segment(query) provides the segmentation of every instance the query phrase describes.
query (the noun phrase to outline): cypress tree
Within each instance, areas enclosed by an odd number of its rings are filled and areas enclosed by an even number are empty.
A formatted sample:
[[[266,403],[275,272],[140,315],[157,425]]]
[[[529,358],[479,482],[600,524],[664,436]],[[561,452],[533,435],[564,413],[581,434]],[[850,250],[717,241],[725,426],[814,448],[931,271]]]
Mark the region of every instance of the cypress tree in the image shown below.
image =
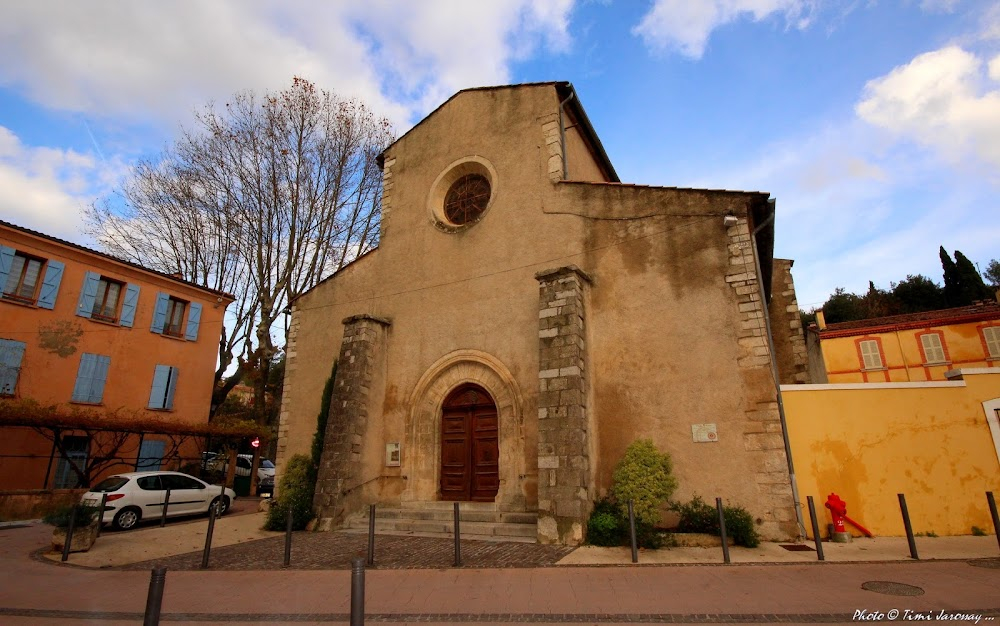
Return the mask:
[[[993,298],[992,291],[987,288],[982,277],[970,260],[959,251],[955,250],[955,259],[961,290],[962,305],[967,305],[979,300],[987,300]]]
[[[950,307],[962,306],[961,297],[961,281],[958,270],[956,265],[944,248],[940,245],[939,254],[943,268],[944,286],[944,295],[946,303]]]

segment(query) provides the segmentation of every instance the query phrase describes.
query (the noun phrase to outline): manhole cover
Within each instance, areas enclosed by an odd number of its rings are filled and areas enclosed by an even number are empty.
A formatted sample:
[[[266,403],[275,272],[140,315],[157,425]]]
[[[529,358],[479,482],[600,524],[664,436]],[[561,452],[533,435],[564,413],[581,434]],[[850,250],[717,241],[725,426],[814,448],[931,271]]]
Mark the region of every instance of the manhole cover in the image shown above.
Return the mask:
[[[997,569],[1000,569],[1000,559],[979,559],[977,560],[967,561],[968,564],[972,566]]]
[[[917,596],[925,594],[924,590],[918,587],[901,583],[889,581],[867,581],[861,585],[862,589],[882,594],[900,596]]]
[[[790,551],[815,551],[815,549],[807,545],[803,544],[779,544],[781,548]]]

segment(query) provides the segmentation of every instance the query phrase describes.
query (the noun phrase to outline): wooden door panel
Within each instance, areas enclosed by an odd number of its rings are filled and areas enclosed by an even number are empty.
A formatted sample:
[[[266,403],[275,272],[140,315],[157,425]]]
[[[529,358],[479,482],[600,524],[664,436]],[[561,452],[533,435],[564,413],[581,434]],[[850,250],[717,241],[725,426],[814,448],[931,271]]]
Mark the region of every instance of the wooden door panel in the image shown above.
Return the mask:
[[[441,478],[441,498],[447,500],[494,501],[499,487],[498,419],[495,405],[486,392],[474,385],[469,385],[456,390],[445,400],[442,415]]]

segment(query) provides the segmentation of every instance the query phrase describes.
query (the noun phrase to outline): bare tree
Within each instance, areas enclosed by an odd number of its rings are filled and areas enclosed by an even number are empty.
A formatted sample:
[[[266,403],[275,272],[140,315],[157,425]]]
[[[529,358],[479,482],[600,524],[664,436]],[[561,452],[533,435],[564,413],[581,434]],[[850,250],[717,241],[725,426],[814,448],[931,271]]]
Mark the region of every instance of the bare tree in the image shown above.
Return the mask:
[[[196,115],[195,130],[188,130],[156,161],[140,162],[117,195],[88,209],[88,226],[109,253],[237,296],[221,336],[214,406],[218,406],[240,378],[252,381],[255,391],[255,406],[264,407],[269,368],[278,350],[271,328],[290,302],[336,270],[377,245],[382,177],[375,159],[395,136],[389,120],[377,117],[361,102],[318,90],[309,80],[294,78],[291,87],[278,93],[239,93],[220,110],[210,105]],[[219,386],[225,371],[235,360],[238,373]]]

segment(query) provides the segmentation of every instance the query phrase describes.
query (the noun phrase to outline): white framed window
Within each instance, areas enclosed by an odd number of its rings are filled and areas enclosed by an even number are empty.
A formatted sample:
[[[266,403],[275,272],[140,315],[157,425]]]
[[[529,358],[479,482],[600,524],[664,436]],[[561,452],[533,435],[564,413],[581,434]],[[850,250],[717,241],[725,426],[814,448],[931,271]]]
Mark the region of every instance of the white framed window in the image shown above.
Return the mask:
[[[989,358],[1000,358],[1000,326],[991,326],[982,328],[983,335],[987,348],[987,353]]]
[[[861,353],[863,364],[863,369],[867,370],[884,369],[883,360],[879,348],[878,340],[865,340],[859,342],[859,348]]]
[[[924,355],[926,364],[941,363],[947,362],[943,344],[941,334],[934,332],[920,335],[920,340]]]

